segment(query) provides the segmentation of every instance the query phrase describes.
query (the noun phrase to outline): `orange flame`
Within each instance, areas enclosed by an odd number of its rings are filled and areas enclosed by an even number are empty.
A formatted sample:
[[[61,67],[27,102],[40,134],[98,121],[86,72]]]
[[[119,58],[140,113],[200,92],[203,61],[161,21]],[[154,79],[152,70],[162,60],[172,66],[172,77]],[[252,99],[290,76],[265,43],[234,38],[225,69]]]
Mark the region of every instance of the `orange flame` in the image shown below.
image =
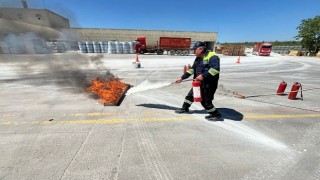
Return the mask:
[[[105,82],[101,81],[99,78],[95,78],[97,79],[92,80],[92,85],[88,88],[85,90],[88,92],[94,93],[99,96],[100,102],[100,103],[105,104],[116,104],[126,90],[126,89],[129,85],[125,83],[123,83],[118,79],[113,79],[109,81]]]

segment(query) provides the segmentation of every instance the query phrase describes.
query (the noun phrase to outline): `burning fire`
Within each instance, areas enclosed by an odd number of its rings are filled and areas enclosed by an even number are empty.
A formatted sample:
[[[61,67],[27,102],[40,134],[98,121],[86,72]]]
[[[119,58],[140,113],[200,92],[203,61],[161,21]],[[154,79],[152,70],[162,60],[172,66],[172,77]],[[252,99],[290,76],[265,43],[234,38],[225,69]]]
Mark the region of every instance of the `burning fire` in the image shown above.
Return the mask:
[[[110,104],[117,104],[119,99],[120,99],[125,92],[129,86],[129,84],[123,83],[118,79],[116,79],[116,78],[106,82],[101,81],[99,78],[95,78],[97,79],[92,80],[92,85],[88,88],[85,90],[88,92],[95,93],[99,98],[100,103],[105,104],[103,105]]]

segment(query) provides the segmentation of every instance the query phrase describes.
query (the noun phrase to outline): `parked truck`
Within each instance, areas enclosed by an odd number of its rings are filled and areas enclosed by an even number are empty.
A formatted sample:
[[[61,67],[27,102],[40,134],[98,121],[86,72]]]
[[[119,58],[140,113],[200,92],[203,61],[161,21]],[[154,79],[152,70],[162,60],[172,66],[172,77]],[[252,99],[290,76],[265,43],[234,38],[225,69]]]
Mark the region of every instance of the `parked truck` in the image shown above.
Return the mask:
[[[258,43],[254,45],[253,50],[253,54],[260,56],[270,56],[270,55],[272,48],[272,44],[264,42],[260,42],[262,43]]]
[[[161,55],[166,51],[170,53],[170,55],[189,55],[189,52],[191,44],[191,38],[171,37],[160,37],[154,41],[153,42],[151,41],[147,42],[147,40],[146,36],[141,36],[143,37],[139,37],[135,40],[136,42],[135,49],[136,53],[144,54],[145,53],[156,53],[159,55]]]

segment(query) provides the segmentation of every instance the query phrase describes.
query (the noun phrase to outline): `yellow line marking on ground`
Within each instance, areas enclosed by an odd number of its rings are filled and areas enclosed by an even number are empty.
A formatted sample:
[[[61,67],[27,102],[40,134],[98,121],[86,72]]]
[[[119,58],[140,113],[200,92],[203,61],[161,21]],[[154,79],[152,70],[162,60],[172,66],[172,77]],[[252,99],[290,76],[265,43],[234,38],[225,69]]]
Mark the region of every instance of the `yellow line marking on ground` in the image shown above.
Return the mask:
[[[17,115],[9,114],[1,114],[0,116],[4,118],[12,118],[16,116]]]
[[[122,113],[117,112],[103,113],[96,112],[92,113],[78,113],[67,115],[63,115],[66,116],[77,116],[75,117],[80,116],[102,116],[111,115],[124,114]]]
[[[150,118],[132,119],[134,118],[128,119],[121,118],[117,119],[89,119],[83,120],[85,119],[75,120],[62,120],[44,121],[16,122],[18,121],[12,122],[0,122],[0,125],[11,125],[32,124],[39,124],[43,125],[58,124],[115,124],[129,122],[137,122],[141,121],[150,122],[174,121],[183,120],[195,120],[195,116],[178,116],[174,117],[156,118],[148,117]],[[290,118],[315,118],[320,117],[320,114],[289,114],[291,115],[285,114],[281,115],[277,114],[272,114],[274,115],[250,115],[244,116],[243,120],[244,119],[269,119]]]
[[[97,124],[95,123],[103,124],[107,124],[122,123],[126,121],[123,119],[111,119],[109,120],[103,119],[99,120],[70,120],[54,121],[48,121],[40,122],[39,124],[47,125],[48,124],[55,124],[59,123],[66,124]]]
[[[114,124],[128,122],[136,122],[140,121],[153,122],[169,121],[186,120],[191,120],[195,119],[191,116],[183,116],[182,117],[178,117],[158,118],[151,118],[131,119],[97,119],[77,120],[63,120],[43,121],[33,121],[28,123],[31,124],[39,124],[43,125],[58,124],[58,123],[63,124]],[[0,123],[0,125],[15,125],[26,124],[26,122],[2,122],[4,123]]]
[[[72,116],[76,117],[83,116],[102,116],[117,115],[125,114],[122,112],[103,112],[105,113],[97,112],[94,112],[90,113],[80,113],[68,114],[64,114],[64,116]],[[160,113],[155,111],[153,112],[149,111],[146,111],[142,113],[145,114],[158,114]]]
[[[149,121],[147,122],[156,121],[167,121],[186,120],[191,120],[194,118],[190,117],[173,117],[169,118],[143,118],[139,120],[137,119],[107,119],[89,120],[71,120],[53,121],[47,121],[39,123],[41,124],[53,124],[57,123],[72,124],[114,124],[128,122]]]

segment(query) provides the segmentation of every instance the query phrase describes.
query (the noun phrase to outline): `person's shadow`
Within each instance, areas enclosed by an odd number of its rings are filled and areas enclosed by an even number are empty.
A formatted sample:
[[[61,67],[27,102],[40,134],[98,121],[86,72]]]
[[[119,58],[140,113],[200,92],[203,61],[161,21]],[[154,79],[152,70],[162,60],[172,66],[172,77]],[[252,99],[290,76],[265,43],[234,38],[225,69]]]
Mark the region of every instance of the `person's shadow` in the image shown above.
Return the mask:
[[[223,119],[225,119],[237,121],[241,121],[243,118],[244,117],[243,114],[233,109],[227,108],[217,108],[217,109],[221,114]],[[136,106],[140,106],[148,108],[159,109],[170,110],[174,110],[172,111],[179,109],[179,108],[171,106],[160,104],[153,104],[149,103],[147,104],[140,104]],[[189,114],[208,114],[206,110],[190,110]]]

